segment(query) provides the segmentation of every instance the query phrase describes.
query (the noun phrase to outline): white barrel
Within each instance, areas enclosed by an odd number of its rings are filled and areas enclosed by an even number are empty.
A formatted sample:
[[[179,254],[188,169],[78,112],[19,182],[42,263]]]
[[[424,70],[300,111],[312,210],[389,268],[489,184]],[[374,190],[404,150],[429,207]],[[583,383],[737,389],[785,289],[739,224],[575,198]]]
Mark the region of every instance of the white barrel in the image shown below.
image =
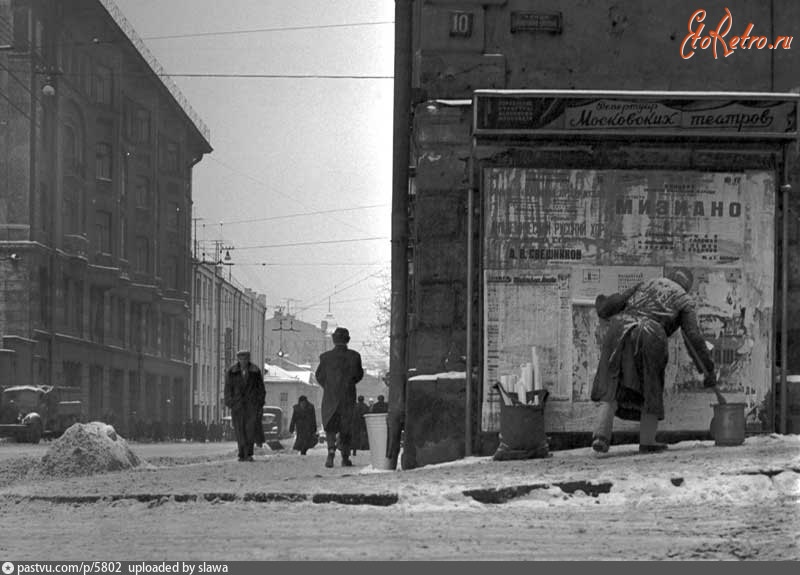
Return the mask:
[[[390,460],[386,457],[386,453],[388,441],[388,429],[387,420],[388,414],[384,413],[378,413],[374,414],[365,414],[364,416],[366,423],[372,465],[374,469],[387,470],[392,469]]]

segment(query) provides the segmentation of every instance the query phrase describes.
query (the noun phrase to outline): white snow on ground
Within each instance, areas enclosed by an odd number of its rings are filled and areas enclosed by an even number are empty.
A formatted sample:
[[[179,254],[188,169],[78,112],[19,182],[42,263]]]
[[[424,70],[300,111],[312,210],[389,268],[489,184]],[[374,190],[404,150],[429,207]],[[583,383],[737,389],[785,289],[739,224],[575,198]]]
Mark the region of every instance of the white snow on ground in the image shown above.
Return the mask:
[[[512,498],[501,504],[535,508],[560,506],[633,505],[656,503],[691,505],[718,503],[750,505],[759,501],[772,501],[783,498],[800,498],[800,435],[783,436],[774,434],[748,438],[743,446],[734,448],[718,447],[711,441],[688,441],[670,445],[666,454],[638,455],[638,445],[612,446],[612,453],[617,455],[601,473],[573,473],[574,477],[565,477],[557,481],[532,473],[524,482],[518,477],[505,480],[494,475],[491,465],[486,468],[487,475],[495,480],[486,481],[485,488],[540,484],[550,484],[548,488],[537,488],[524,495]],[[486,509],[485,505],[462,493],[466,490],[475,489],[477,485],[448,482],[418,482],[400,487],[397,507],[409,511],[441,511],[445,509]],[[566,480],[586,480],[595,485],[606,482],[612,483],[610,491],[593,497],[580,490],[569,495],[553,483]],[[553,452],[553,460],[562,459],[567,469],[589,460],[601,460],[609,456],[598,456],[589,448]],[[425,469],[482,465],[493,463],[491,457],[472,457],[402,472],[412,477],[414,473]],[[797,455],[786,461],[786,447],[795,448]],[[768,454],[777,448],[782,449],[779,462]],[[730,457],[708,457],[720,454],[719,449],[729,449]]]
[[[369,464],[359,470],[358,474],[361,475],[375,474],[386,473],[392,473],[395,471],[393,470],[378,469]]]

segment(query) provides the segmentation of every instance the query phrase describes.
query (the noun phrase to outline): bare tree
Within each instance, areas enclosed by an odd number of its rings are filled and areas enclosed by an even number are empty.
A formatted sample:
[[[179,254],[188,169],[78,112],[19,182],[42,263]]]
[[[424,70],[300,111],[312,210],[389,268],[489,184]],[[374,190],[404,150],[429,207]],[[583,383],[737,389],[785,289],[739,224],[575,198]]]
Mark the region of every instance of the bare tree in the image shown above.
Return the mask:
[[[370,333],[371,339],[366,343],[366,347],[373,351],[378,355],[386,359],[388,365],[390,346],[391,293],[391,281],[390,270],[387,269],[382,271],[378,277],[379,288],[375,297],[375,305],[377,312],[375,321],[370,329]]]

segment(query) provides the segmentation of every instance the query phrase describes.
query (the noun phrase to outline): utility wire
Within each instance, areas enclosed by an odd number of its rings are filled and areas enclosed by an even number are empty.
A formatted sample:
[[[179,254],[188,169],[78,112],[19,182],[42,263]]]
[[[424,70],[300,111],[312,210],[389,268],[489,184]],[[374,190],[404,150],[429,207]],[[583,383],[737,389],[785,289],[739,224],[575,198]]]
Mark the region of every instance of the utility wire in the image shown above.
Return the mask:
[[[337,285],[344,285],[358,277],[357,283],[369,278],[365,277],[359,278],[365,274],[369,274],[372,270],[368,268],[374,267],[365,265],[368,269],[361,270],[351,275]],[[303,307],[297,312],[299,313],[332,297],[336,292],[336,286],[334,286],[334,291],[319,297],[315,296],[308,298],[314,300],[314,303]]]
[[[394,21],[378,21],[374,22],[365,22],[336,24],[318,25],[294,26],[237,30],[192,33],[154,36],[148,36],[141,38],[144,40],[155,40],[178,39],[201,37],[236,35],[262,33],[324,29],[384,25],[394,24]]]
[[[239,266],[285,266],[289,267],[302,266],[311,266],[315,267],[322,266],[336,266],[340,267],[349,266],[354,266],[359,267],[368,266],[385,265],[391,263],[390,261],[382,261],[377,262],[360,263],[352,262],[304,262],[300,263],[282,262],[236,262],[232,265]]]
[[[203,78],[226,78],[249,79],[353,79],[376,80],[383,80],[394,79],[394,75],[334,75],[312,74],[235,74],[213,73],[162,73],[157,76],[164,77]]]
[[[227,163],[217,158],[210,154],[207,158],[226,168],[230,171],[263,187],[265,190],[283,197],[295,204],[299,205],[304,208],[311,210],[311,206],[299,201],[297,198],[279,190],[272,189],[264,182],[248,174],[241,171]],[[367,231],[339,218],[333,218],[333,220],[362,233]]]
[[[365,209],[370,209],[388,206],[390,204],[373,204],[375,205],[358,206],[349,208],[345,208],[307,212],[260,218],[246,219],[242,220],[220,221],[224,225],[231,225],[276,220],[325,214],[353,211]]]
[[[251,246],[235,247],[236,250],[257,249],[288,247],[325,244],[346,243],[366,241],[383,240],[389,239],[389,236],[375,236],[377,237],[358,238],[338,240],[326,240],[288,243],[282,244],[267,244]]]
[[[380,276],[380,272],[376,272],[370,273],[364,277],[360,277],[366,272],[370,272],[370,270],[368,269],[355,274],[343,282],[344,287],[334,288],[334,291],[316,300],[312,303],[302,307],[298,312],[306,311],[324,302],[335,295],[358,285],[369,279]],[[348,284],[351,280],[354,280]]]
[[[9,103],[10,106],[12,107],[29,121],[31,121],[30,115],[21,109],[4,93],[0,91],[0,96]]]
[[[163,72],[159,73],[153,72],[132,73],[128,72],[117,73],[113,75],[118,78],[147,78],[151,76],[177,78],[212,78],[235,79],[344,79],[371,80],[382,80],[393,79],[394,75],[365,75],[343,74],[272,74],[250,73],[177,73]],[[56,75],[64,77],[82,77],[86,74],[67,72],[35,72],[42,74]]]
[[[377,26],[394,24],[394,21],[376,21],[374,22],[363,22],[332,24],[278,27],[235,30],[214,31],[165,35],[144,36],[139,39],[148,41],[155,40],[183,39],[206,37],[240,35],[281,32],[358,27]],[[59,43],[61,45],[82,46],[112,44],[130,41],[126,38],[119,40],[106,40],[98,38],[92,38],[91,40],[66,42]]]

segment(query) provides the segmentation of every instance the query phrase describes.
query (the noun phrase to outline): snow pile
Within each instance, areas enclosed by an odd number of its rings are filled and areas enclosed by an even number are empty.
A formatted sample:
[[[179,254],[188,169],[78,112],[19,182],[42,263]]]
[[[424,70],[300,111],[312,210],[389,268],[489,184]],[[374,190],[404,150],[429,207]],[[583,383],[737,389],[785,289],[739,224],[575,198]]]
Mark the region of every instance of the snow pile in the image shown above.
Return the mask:
[[[117,434],[113,427],[101,422],[92,422],[85,424],[76,423],[66,430],[62,436],[53,443],[41,460],[38,471],[41,475],[55,477],[67,477],[115,471],[139,466],[142,462],[130,448],[125,440]]]

